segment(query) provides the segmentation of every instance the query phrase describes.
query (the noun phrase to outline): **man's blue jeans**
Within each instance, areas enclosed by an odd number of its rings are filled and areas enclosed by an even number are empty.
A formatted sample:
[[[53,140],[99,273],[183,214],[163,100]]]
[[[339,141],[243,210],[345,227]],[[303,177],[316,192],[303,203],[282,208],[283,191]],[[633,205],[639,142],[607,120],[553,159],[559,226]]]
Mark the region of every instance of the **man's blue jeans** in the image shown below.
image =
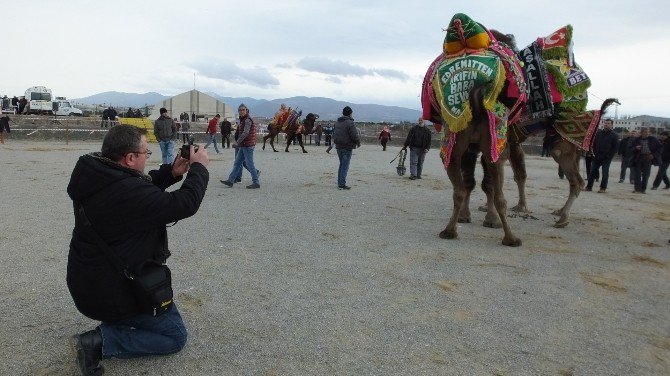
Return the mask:
[[[238,147],[239,151],[237,149],[235,159],[233,166],[233,169],[230,174],[228,180],[230,182],[235,182],[238,177],[241,177],[243,167],[246,167],[249,171],[252,178],[252,182],[256,184],[260,184],[258,175],[254,163],[253,158],[254,146],[249,147]],[[243,166],[244,163],[247,166]]]
[[[338,176],[338,187],[344,187],[346,184],[346,180],[352,154],[352,149],[337,149],[337,152],[340,164],[339,163]]]
[[[174,160],[175,156],[174,155],[174,141],[172,140],[162,140],[164,141],[159,141],[159,145],[161,150],[162,160],[162,164],[172,164]]]
[[[216,135],[208,134],[207,133],[207,138],[208,140],[204,147],[205,149],[211,144],[209,143],[213,143],[216,152],[219,153],[219,151],[216,140]]]
[[[152,355],[165,355],[177,352],[184,348],[187,338],[187,330],[175,304],[173,304],[169,311],[157,317],[143,314],[117,322],[102,322],[99,327],[103,340],[103,358],[131,358]]]

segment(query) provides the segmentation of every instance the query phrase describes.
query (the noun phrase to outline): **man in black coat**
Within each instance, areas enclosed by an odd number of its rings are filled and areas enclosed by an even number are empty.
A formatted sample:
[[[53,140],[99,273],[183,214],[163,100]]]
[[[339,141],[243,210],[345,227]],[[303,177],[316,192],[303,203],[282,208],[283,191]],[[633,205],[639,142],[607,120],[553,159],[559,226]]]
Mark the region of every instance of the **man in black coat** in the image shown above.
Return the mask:
[[[670,189],[670,180],[667,175],[667,171],[670,164],[670,143],[669,132],[665,131],[660,133],[659,137],[662,145],[661,158],[661,162],[658,170],[657,175],[652,185],[652,190],[656,190],[660,185],[661,181],[665,183],[664,189]]]
[[[597,193],[605,193],[608,185],[609,167],[613,158],[617,154],[618,138],[616,133],[612,131],[613,123],[613,119],[606,119],[603,123],[603,128],[596,133],[593,146],[593,152],[594,156],[590,171],[588,175],[588,181],[585,191],[591,191],[595,178],[598,174],[599,169],[602,167],[602,175],[600,181],[600,189]]]
[[[101,152],[82,155],[73,170],[67,191],[74,204],[75,224],[70,245],[67,268],[67,284],[77,309],[86,316],[102,322],[97,328],[73,337],[72,344],[77,354],[78,365],[84,375],[102,374],[101,358],[126,358],[174,353],[180,351],[185,344],[187,332],[177,308],[173,303],[161,316],[154,316],[143,311],[136,300],[131,283],[101,246],[95,234],[107,245],[119,263],[132,270],[145,261],[150,259],[163,264],[171,254],[168,248],[166,225],[194,215],[202,202],[208,182],[209,175],[206,167],[209,161],[206,151],[201,147],[196,153],[191,146],[190,160],[178,156],[173,164],[165,164],[145,175],[145,166],[152,152],[147,148],[146,130],[122,124],[110,129],[103,141]],[[187,171],[186,178],[178,190],[166,192],[166,188],[179,181]]]
[[[630,147],[634,153],[633,161],[634,183],[635,189],[632,193],[646,193],[647,187],[652,165],[659,165],[661,161],[662,144],[655,137],[651,136],[648,128],[641,128],[639,137],[633,141]]]
[[[626,176],[626,169],[632,168],[629,176],[629,180],[632,185],[633,181],[633,177],[632,166],[631,166],[633,154],[631,149],[629,147],[632,143],[634,139],[638,137],[637,132],[634,130],[629,133],[620,141],[618,149],[618,153],[621,157],[621,167],[619,183],[624,183]]]
[[[402,149],[406,150],[409,145],[410,149],[410,180],[421,179],[422,168],[425,158],[425,156],[430,148],[431,140],[431,132],[424,124],[424,120],[420,117],[417,123],[409,132]]]

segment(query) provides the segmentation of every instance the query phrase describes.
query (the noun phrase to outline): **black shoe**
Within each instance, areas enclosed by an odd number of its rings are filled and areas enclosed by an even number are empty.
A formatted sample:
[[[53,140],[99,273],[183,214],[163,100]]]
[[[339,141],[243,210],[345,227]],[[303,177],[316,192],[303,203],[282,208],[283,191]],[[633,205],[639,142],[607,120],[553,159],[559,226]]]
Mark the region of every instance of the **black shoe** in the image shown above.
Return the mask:
[[[420,175],[418,175],[417,174],[416,179],[422,179]]]
[[[102,358],[102,338],[98,330],[96,329],[72,337],[71,341],[72,349],[76,353],[77,363],[81,371],[82,375],[88,376],[91,375],[101,375],[104,373],[104,369],[100,362]]]
[[[240,183],[241,182],[241,178],[237,178],[239,179],[235,179],[235,183]]]
[[[260,185],[256,183],[252,183],[252,184],[245,187],[248,189],[256,189],[260,188]]]
[[[619,183],[623,183],[624,181],[625,180],[621,179],[620,178]]]
[[[229,187],[232,187],[234,183],[231,182],[227,180],[220,180],[220,182]]]
[[[348,190],[352,188],[350,187],[345,185],[343,186],[339,186],[338,189],[341,190]]]
[[[670,189],[670,186],[667,186],[662,189],[666,189],[664,190]]]
[[[659,188],[655,186],[653,186],[652,185],[651,190],[656,190]]]
[[[418,178],[415,176],[411,176],[410,175],[409,180],[415,180]]]

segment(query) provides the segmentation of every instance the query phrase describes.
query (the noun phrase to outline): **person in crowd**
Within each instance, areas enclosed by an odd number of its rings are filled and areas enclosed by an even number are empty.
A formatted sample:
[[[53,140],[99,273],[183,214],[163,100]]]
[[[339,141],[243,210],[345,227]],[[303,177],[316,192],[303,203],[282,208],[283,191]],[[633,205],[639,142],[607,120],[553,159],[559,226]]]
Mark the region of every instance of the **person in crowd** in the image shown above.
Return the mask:
[[[29,108],[28,105],[28,100],[23,96],[19,99],[18,106],[18,113],[21,114],[25,114]]]
[[[115,125],[117,120],[118,114],[117,110],[111,106],[109,108],[109,116],[110,126],[111,126]]]
[[[129,107],[127,111],[125,116],[128,118],[132,118],[136,117],[134,115],[135,113],[133,109],[131,108],[133,107]]]
[[[609,167],[613,158],[616,154],[618,150],[618,135],[613,130],[613,119],[606,119],[603,123],[603,128],[596,133],[593,144],[593,152],[594,156],[590,171],[588,175],[588,181],[584,190],[591,191],[593,186],[595,177],[601,167],[602,169],[599,193],[605,193],[608,185],[609,171]]]
[[[315,126],[314,130],[315,136],[315,144],[316,146],[320,146],[321,141],[323,133],[323,126],[321,123],[317,123]]]
[[[386,147],[389,140],[390,142],[391,138],[391,135],[388,126],[384,126],[378,137],[383,148],[383,151],[386,151]]]
[[[110,129],[103,141],[101,151],[80,156],[74,168],[66,190],[74,205],[74,224],[67,263],[66,282],[76,308],[86,317],[101,322],[95,329],[72,336],[71,344],[76,353],[76,361],[82,375],[101,375],[104,371],[101,359],[116,358],[131,358],[176,353],[183,349],[187,339],[187,330],[175,303],[171,300],[164,312],[157,316],[144,311],[125,272],[117,268],[125,264],[128,270],[137,270],[138,266],[150,261],[163,265],[171,254],[168,248],[166,225],[193,216],[197,211],[204,197],[209,177],[206,166],[209,162],[206,150],[190,148],[190,159],[178,157],[173,164],[165,164],[145,175],[146,163],[151,155],[146,138],[146,130],[127,125],[120,125]],[[169,192],[165,189],[183,179],[180,189]],[[99,246],[104,242],[108,247]]]
[[[109,108],[106,108],[102,111],[100,128],[107,127],[108,127],[109,121]]]
[[[260,188],[259,174],[255,167],[253,158],[253,154],[256,142],[256,135],[257,131],[256,126],[249,113],[248,109],[244,104],[240,104],[238,108],[239,124],[238,128],[239,134],[232,146],[239,149],[235,157],[232,170],[227,180],[220,180],[225,185],[231,188],[241,174],[244,162],[252,177],[252,184],[245,187],[248,189],[256,189]]]
[[[17,114],[19,114],[18,107],[19,109],[19,98],[16,96],[14,96],[11,100],[11,105],[14,109],[14,113]]]
[[[330,147],[331,150],[332,148],[332,139],[333,127],[332,125],[328,125],[324,127],[324,129],[325,145]]]
[[[640,136],[631,143],[631,148],[633,152],[634,178],[634,184],[635,188],[633,193],[646,193],[646,190],[651,170],[651,166],[660,164],[662,145],[655,137],[651,136],[648,128],[642,128],[640,131]]]
[[[636,130],[631,131],[633,132],[627,133],[629,132],[624,133],[624,137],[622,139],[619,144],[618,151],[618,155],[620,155],[621,161],[621,166],[619,183],[623,183],[626,178],[626,170],[630,168],[629,180],[632,185],[633,183],[633,174],[631,164],[633,155],[632,148],[629,147],[634,139],[638,136]]]
[[[2,99],[2,110],[8,111],[9,109],[10,111],[10,99],[6,96],[8,95],[4,95]]]
[[[594,155],[592,149],[587,151],[583,153],[585,163],[586,179],[584,179],[588,181],[591,172],[593,157],[594,159]],[[599,181],[599,170],[595,171],[594,181],[597,182]]]
[[[180,115],[181,121],[181,125],[182,141],[184,144],[188,143],[191,137],[190,128],[191,126],[189,120],[189,116],[185,112]]]
[[[409,179],[412,180],[421,179],[422,170],[425,156],[430,148],[431,140],[431,131],[426,127],[422,118],[419,118],[417,124],[410,129],[402,149],[406,150],[409,145],[410,149],[410,175]]]
[[[549,157],[550,155],[550,150],[551,136],[547,135],[546,134],[543,138],[542,146],[541,157]]]
[[[667,175],[667,171],[670,164],[670,145],[669,132],[665,131],[660,133],[659,138],[662,145],[660,165],[658,171],[651,188],[652,190],[656,190],[660,185],[662,181],[665,185],[664,189],[670,189],[670,180]]]
[[[159,108],[160,117],[154,122],[154,134],[160,146],[162,159],[162,164],[170,164],[174,159],[174,151],[175,141],[177,138],[177,133],[176,126],[172,118],[168,114],[168,110],[165,108]]]
[[[337,183],[340,190],[348,190],[352,188],[346,185],[346,180],[353,151],[357,147],[361,146],[359,132],[352,117],[353,110],[349,106],[343,107],[342,116],[338,118],[335,124],[333,132],[333,141],[338,155],[339,163]]]
[[[232,125],[230,121],[226,118],[221,122],[220,129],[220,130],[222,137],[222,148],[230,148],[230,138],[232,130]]]
[[[207,136],[207,142],[204,147],[206,149],[212,142],[214,145],[214,147],[217,154],[220,154],[217,144],[216,139],[217,128],[220,117],[220,114],[216,114],[208,123],[208,127],[206,132]]]
[[[4,144],[5,142],[5,138],[9,137],[10,130],[10,126],[9,124],[11,120],[8,115],[4,115],[0,117],[0,144]]]

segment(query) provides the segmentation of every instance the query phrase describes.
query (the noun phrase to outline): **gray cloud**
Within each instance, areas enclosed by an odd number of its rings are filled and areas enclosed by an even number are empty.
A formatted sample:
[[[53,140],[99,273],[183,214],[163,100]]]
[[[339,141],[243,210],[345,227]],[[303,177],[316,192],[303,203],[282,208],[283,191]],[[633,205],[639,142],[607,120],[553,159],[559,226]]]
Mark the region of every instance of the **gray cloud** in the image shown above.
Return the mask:
[[[213,63],[205,62],[194,62],[187,65],[190,67],[197,70],[199,74],[211,78],[218,79],[238,84],[247,84],[253,86],[264,88],[272,86],[276,86],[280,84],[279,80],[269,73],[266,69],[261,67],[245,68],[240,67],[231,62],[226,61]]]
[[[344,61],[337,60],[337,61],[326,58],[314,57],[305,57],[296,64],[297,67],[308,71],[322,73],[334,76],[359,76],[357,77],[376,75],[383,77],[397,79],[404,81],[410,78],[408,75],[400,71],[389,69],[366,68],[359,65],[355,65]],[[333,81],[332,78],[328,80]]]

